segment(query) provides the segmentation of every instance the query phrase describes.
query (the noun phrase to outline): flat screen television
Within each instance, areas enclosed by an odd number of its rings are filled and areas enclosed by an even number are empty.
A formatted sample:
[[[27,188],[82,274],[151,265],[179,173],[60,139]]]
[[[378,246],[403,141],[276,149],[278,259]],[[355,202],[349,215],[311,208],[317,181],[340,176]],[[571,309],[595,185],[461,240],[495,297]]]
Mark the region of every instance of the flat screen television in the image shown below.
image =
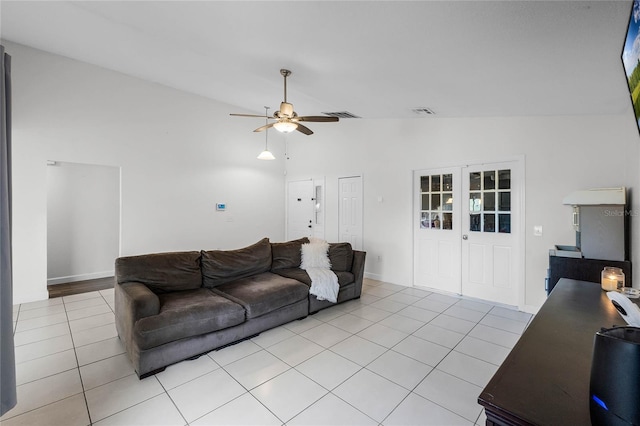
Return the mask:
[[[640,27],[640,0],[634,0],[631,9],[627,32],[622,54],[622,60],[627,78],[627,82],[635,115],[636,124],[640,133],[640,35],[639,31]]]

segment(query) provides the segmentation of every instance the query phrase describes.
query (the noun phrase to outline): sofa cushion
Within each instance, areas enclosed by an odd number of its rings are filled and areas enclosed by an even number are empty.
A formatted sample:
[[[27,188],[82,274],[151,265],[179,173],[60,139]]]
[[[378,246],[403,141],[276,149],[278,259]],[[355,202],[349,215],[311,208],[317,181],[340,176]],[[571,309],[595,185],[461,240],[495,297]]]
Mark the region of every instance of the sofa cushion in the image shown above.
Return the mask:
[[[298,281],[269,272],[265,272],[218,286],[213,291],[224,296],[237,303],[243,306],[246,311],[247,319],[255,318],[283,307],[300,301],[307,298],[309,290],[308,286]]]
[[[138,320],[134,327],[135,338],[141,350],[152,348],[173,341],[212,332],[243,323],[245,319],[245,311],[243,307],[226,298],[214,293],[210,289],[201,288],[196,290],[181,291],[159,295],[160,303],[160,314]]]
[[[272,257],[271,250],[271,245],[267,237],[250,246],[241,249],[233,250],[224,250],[202,251],[202,264],[203,286],[211,288],[234,281],[238,279],[265,272],[270,270]]]
[[[300,266],[301,262],[301,248],[302,244],[309,243],[309,239],[305,237],[300,239],[281,243],[271,243],[272,253],[272,260],[271,271],[284,268],[296,268]]]
[[[200,260],[200,253],[196,251],[188,251],[186,252],[172,252],[123,257],[116,259],[115,266],[118,283],[122,284],[128,282],[141,282],[157,294],[170,292],[200,288],[202,284],[202,280]]]
[[[285,269],[280,269],[274,272],[284,277],[294,279],[303,283],[310,287],[311,285],[311,280],[309,276],[306,271],[299,268],[289,268]],[[354,276],[351,272],[341,271],[333,271],[338,278],[338,282],[340,286],[343,286],[354,282]]]
[[[352,267],[353,259],[353,252],[351,244],[347,242],[340,243],[330,243],[328,252],[329,260],[331,264],[331,268],[334,272],[339,271],[350,271]]]

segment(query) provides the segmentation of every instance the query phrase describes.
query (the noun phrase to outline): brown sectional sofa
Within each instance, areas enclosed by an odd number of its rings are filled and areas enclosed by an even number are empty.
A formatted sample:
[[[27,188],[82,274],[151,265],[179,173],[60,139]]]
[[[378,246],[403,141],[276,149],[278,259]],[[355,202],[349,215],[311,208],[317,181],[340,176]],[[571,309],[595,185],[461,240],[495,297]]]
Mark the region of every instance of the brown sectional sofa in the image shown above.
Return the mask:
[[[271,243],[266,238],[248,247],[236,250],[193,251],[161,253],[124,257],[116,259],[115,314],[118,334],[139,377],[143,378],[163,370],[168,365],[194,357],[253,336],[269,329],[316,312],[333,304],[327,301],[320,301],[308,292],[312,282],[306,272],[299,268],[301,261],[300,248],[307,238],[281,243]],[[338,303],[359,297],[361,293],[366,252],[352,250],[350,243],[332,243],[329,247],[329,258],[339,283]]]

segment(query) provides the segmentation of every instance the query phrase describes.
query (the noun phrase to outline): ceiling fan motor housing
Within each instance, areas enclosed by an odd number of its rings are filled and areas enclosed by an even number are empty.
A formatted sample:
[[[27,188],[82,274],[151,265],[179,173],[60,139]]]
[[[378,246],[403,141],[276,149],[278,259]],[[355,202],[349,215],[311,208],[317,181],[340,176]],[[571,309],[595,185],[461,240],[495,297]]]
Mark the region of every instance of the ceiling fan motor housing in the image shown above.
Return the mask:
[[[283,102],[280,105],[279,116],[277,117],[282,118],[286,117],[290,118],[293,118],[295,113],[293,109],[293,105],[291,103]]]

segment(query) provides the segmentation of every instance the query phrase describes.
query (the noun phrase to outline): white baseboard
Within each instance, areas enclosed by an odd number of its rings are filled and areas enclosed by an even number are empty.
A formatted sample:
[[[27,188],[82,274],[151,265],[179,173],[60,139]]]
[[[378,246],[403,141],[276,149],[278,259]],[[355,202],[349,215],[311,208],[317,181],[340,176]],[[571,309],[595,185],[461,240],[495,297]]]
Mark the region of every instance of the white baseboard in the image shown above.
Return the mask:
[[[85,274],[75,275],[63,277],[47,278],[47,285],[53,285],[72,282],[82,281],[103,278],[112,277],[115,275],[114,270],[107,271]]]
[[[366,278],[367,278],[379,281],[385,281],[381,278],[383,277],[379,274],[377,274],[366,272],[364,274],[365,279]]]

